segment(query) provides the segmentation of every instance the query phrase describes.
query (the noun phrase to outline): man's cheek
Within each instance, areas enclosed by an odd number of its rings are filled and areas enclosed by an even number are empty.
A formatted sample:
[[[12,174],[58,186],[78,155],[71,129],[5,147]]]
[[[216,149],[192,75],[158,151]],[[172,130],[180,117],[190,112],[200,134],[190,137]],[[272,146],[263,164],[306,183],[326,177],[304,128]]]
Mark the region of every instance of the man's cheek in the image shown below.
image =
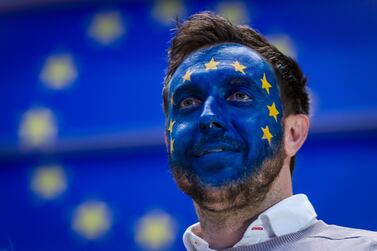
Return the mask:
[[[169,144],[171,160],[176,164],[180,166],[185,165],[189,156],[189,151],[192,147],[192,138],[193,134],[192,125],[189,123],[182,122],[178,121],[175,121],[173,129],[170,136],[170,140]]]
[[[252,167],[259,166],[264,159],[273,153],[271,148],[272,142],[272,138],[265,137],[265,134],[263,130],[265,127],[266,118],[261,114],[255,114],[246,118],[238,119],[237,122],[238,133],[243,139],[246,145],[245,153],[247,157],[246,156],[245,162],[246,166]]]

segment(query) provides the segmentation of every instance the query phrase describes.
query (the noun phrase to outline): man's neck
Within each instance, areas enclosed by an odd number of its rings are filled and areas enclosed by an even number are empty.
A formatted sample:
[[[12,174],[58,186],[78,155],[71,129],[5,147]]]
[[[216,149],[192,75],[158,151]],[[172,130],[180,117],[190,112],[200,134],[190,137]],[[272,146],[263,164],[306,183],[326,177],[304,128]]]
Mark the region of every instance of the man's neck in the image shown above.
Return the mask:
[[[289,168],[282,168],[278,176],[273,183],[271,188],[262,202],[257,205],[249,205],[241,209],[234,210],[230,212],[221,212],[211,211],[201,208],[199,205],[195,204],[200,223],[197,227],[193,229],[194,234],[199,236],[208,242],[210,247],[217,250],[232,247],[241,240],[248,226],[264,211],[280,201],[292,195],[291,177]]]

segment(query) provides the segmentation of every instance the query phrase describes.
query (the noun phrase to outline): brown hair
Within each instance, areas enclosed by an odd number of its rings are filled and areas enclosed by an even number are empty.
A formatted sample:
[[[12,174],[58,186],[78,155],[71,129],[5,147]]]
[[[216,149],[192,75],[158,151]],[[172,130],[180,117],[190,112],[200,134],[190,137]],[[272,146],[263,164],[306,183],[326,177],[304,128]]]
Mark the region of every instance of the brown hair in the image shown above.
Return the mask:
[[[283,117],[293,114],[309,114],[309,96],[306,87],[306,79],[296,62],[291,58],[285,55],[272,45],[261,35],[247,25],[235,25],[225,18],[210,12],[202,12],[193,15],[186,21],[182,23],[177,21],[176,33],[171,42],[171,46],[168,50],[168,65],[164,79],[163,96],[163,105],[165,114],[167,117],[168,103],[168,85],[171,78],[178,67],[189,54],[201,48],[220,43],[228,42],[232,42],[248,46],[257,52],[271,64],[274,69],[278,79],[278,83],[283,106]],[[291,172],[293,172],[294,164],[294,158],[292,158],[290,164]]]

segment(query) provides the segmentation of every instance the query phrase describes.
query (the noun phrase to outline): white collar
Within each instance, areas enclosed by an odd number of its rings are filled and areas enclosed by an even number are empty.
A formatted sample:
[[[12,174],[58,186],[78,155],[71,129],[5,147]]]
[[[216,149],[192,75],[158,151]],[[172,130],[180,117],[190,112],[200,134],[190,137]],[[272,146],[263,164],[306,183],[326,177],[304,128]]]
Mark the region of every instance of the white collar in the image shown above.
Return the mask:
[[[269,240],[269,239],[296,232],[305,229],[315,223],[317,215],[312,205],[305,194],[298,194],[289,197],[277,203],[259,215],[257,219],[250,224],[240,241],[234,245],[234,247],[241,246],[250,245]],[[193,224],[185,232],[183,236],[183,241],[187,250],[192,251],[215,251],[210,248],[207,242],[193,233],[192,229],[200,223]]]

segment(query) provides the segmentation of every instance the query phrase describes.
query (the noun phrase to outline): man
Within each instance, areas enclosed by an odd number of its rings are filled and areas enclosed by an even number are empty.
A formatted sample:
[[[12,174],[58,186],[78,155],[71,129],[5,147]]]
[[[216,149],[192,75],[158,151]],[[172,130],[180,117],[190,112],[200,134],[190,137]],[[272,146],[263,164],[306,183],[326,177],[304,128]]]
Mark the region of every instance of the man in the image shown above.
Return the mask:
[[[167,118],[166,142],[169,153],[169,162],[175,180],[180,188],[193,199],[196,211],[200,222],[189,227],[184,234],[184,245],[189,250],[377,250],[377,233],[346,228],[326,224],[322,221],[317,220],[315,211],[305,195],[292,195],[292,186],[291,177],[294,166],[294,157],[307,137],[309,125],[309,99],[306,87],[306,80],[298,66],[292,59],[284,55],[260,35],[247,26],[234,25],[222,17],[209,13],[198,13],[178,26],[169,51],[169,63],[163,89],[164,110]]]

